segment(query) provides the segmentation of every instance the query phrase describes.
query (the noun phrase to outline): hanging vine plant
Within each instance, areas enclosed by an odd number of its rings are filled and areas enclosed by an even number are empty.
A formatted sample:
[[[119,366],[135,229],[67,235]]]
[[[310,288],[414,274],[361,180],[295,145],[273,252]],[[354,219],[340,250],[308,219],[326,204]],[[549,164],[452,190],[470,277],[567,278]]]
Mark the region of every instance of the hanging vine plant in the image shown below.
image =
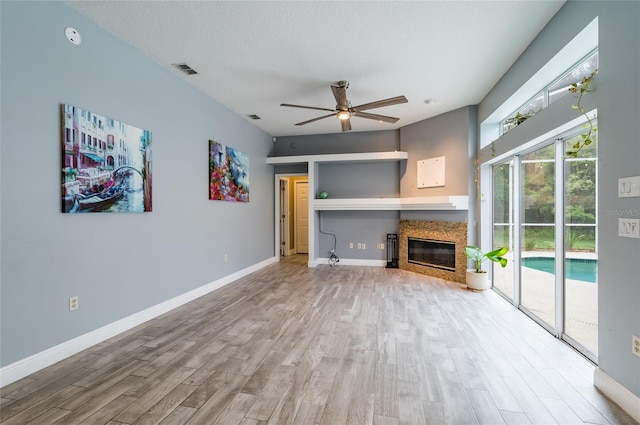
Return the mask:
[[[568,157],[576,158],[581,149],[593,143],[597,132],[597,128],[593,123],[592,119],[588,116],[581,102],[585,94],[592,91],[592,83],[594,78],[597,74],[598,70],[596,69],[589,75],[583,78],[580,83],[573,83],[569,89],[570,92],[574,93],[577,97],[577,103],[571,107],[580,111],[587,121],[583,126],[588,130],[581,134],[581,138],[564,153]]]

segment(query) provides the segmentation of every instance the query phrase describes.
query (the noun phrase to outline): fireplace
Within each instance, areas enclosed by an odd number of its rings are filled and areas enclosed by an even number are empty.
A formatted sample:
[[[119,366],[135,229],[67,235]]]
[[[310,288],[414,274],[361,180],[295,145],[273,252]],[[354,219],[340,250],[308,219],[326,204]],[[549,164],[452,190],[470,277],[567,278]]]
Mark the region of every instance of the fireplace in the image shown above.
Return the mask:
[[[455,243],[446,241],[429,240],[410,237],[408,239],[408,262],[411,263],[455,272]]]
[[[464,248],[467,243],[467,222],[430,221],[412,220],[401,220],[399,236],[399,268],[406,270],[464,284],[466,280],[467,259],[464,253]]]

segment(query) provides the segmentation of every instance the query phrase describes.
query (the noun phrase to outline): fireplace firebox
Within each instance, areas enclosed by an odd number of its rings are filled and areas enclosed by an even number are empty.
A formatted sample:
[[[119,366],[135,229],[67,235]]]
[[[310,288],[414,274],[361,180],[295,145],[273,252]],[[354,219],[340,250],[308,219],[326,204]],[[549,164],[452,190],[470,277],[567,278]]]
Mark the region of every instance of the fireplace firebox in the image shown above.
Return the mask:
[[[466,270],[468,261],[464,252],[464,247],[467,243],[467,222],[430,221],[422,220],[401,220],[399,228],[399,268],[405,270],[459,283],[466,283]],[[413,258],[412,263],[408,257],[408,242],[410,238],[426,241],[432,241],[451,244],[447,246],[455,251],[455,259],[447,260],[446,264],[438,266],[426,266],[415,262],[431,262],[418,258]]]
[[[454,272],[456,271],[456,266],[455,262],[456,258],[455,242],[435,240],[408,237],[407,246],[408,250],[407,255],[407,260],[409,263],[421,265]]]

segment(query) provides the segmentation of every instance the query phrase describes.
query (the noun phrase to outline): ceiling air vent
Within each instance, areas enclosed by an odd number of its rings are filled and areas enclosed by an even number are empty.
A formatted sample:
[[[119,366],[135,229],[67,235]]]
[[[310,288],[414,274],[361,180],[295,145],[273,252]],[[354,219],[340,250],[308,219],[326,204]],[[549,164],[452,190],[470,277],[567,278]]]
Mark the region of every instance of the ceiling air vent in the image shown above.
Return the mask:
[[[252,114],[248,115],[248,117],[254,120],[258,120],[262,119],[257,115],[255,114]]]
[[[173,66],[187,74],[190,75],[199,74],[195,70],[185,63],[176,63],[171,65],[173,65]]]

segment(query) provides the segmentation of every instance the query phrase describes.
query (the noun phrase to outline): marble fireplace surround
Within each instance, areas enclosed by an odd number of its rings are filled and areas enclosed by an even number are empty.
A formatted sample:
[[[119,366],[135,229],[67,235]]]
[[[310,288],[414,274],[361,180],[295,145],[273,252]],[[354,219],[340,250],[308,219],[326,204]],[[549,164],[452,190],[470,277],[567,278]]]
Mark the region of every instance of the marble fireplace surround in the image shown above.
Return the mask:
[[[467,259],[464,253],[464,248],[467,244],[467,222],[461,222],[429,221],[413,220],[401,220],[399,228],[399,268],[402,269],[464,284],[466,280]],[[450,242],[455,243],[455,272],[408,262],[408,237]]]

